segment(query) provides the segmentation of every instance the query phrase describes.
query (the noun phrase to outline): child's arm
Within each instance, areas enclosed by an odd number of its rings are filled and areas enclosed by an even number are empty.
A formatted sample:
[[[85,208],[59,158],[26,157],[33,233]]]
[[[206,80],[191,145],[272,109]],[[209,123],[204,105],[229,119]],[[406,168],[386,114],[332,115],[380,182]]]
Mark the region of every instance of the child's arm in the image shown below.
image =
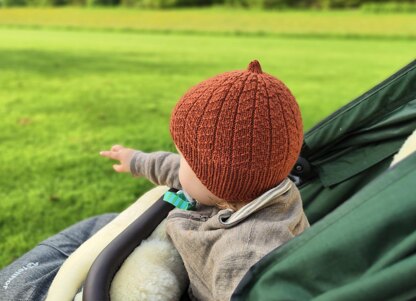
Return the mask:
[[[104,151],[100,152],[100,155],[116,160],[120,160],[120,164],[114,164],[113,169],[118,172],[131,172],[132,175],[136,177],[143,176],[152,182],[158,185],[164,185],[178,189],[181,189],[178,174],[180,162],[180,158],[178,154],[167,152],[157,151],[159,152],[146,153],[118,145],[114,145],[110,151]]]
[[[177,154],[161,151],[149,153],[145,153],[141,151],[135,151],[130,164],[130,170],[133,176],[139,177],[140,176],[144,176],[152,182],[158,185],[164,185],[178,189],[181,189],[178,175],[180,162],[180,156]]]

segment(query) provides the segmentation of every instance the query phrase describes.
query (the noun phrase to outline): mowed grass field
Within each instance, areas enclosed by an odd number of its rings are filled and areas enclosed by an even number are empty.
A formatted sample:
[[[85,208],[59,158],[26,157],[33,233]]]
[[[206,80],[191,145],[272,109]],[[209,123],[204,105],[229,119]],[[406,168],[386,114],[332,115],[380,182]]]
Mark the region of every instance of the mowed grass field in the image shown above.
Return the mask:
[[[302,35],[246,34],[233,34],[225,25],[217,24],[218,32],[202,25],[197,30],[193,27],[194,21],[184,28],[175,28],[176,14],[199,15],[201,11],[189,10],[158,12],[95,10],[27,10],[26,18],[12,17],[26,10],[0,10],[0,242],[0,267],[4,266],[49,236],[80,220],[98,214],[123,210],[152,185],[144,179],[133,178],[127,174],[117,174],[111,169],[112,162],[99,156],[98,152],[116,143],[146,151],[173,150],[168,128],[169,116],[173,105],[190,86],[221,72],[245,68],[251,59],[259,59],[264,71],[277,76],[287,84],[297,98],[303,114],[305,130],[414,59],[416,44],[412,31],[383,32],[378,29],[369,38],[365,28],[356,27],[356,17],[349,19],[355,37],[331,34],[333,27],[326,23],[319,27],[320,36],[308,36],[310,29],[305,27]],[[254,12],[248,28],[239,22],[238,33],[249,32],[253,23],[261,32],[271,29],[263,19],[272,18],[272,13]],[[164,14],[173,20],[169,32],[160,31],[157,22],[142,20],[138,16],[145,14]],[[77,11],[79,15],[89,14],[95,18],[94,26],[84,23],[86,19],[73,20]],[[251,12],[237,11],[236,16],[242,18]],[[216,19],[231,12],[218,10]],[[379,28],[390,28],[381,17]],[[117,25],[128,20],[134,25],[122,25],[123,30]],[[298,20],[309,17],[308,13],[303,12]],[[347,11],[343,23],[352,14]],[[404,16],[391,15],[399,21]],[[163,18],[164,24],[169,24],[169,19]],[[105,20],[102,14],[112,17]],[[278,18],[284,13],[275,13]]]

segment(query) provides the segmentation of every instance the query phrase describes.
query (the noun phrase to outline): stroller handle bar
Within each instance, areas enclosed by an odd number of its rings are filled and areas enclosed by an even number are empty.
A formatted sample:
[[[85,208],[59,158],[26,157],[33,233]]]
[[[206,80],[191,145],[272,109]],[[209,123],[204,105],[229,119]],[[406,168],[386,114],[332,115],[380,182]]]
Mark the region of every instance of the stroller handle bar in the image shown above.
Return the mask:
[[[133,222],[102,251],[96,258],[89,271],[84,285],[83,296],[83,301],[110,301],[110,288],[112,280],[124,261],[142,241],[149,237],[154,230],[166,217],[171,210],[175,208],[173,205],[163,201],[163,194],[157,201],[138,218]],[[176,193],[177,189],[172,188],[168,190]]]

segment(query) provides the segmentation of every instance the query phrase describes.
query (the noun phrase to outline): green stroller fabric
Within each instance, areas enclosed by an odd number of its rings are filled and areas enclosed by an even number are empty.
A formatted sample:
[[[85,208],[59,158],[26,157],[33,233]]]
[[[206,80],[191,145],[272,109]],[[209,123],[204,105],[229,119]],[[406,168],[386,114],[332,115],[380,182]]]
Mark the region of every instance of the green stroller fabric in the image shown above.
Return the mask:
[[[311,224],[319,220],[334,209],[375,178],[388,167],[394,154],[416,127],[416,61],[413,62],[361,96],[334,113],[325,119],[305,134],[304,144],[301,155],[309,161],[316,175],[300,187],[306,213]]]
[[[291,241],[267,255],[248,272],[234,293],[232,300],[408,300],[416,297],[416,157],[415,153],[391,169],[387,169],[393,157],[405,140],[416,127],[416,60],[380,84],[325,119],[306,134],[301,156],[310,163],[312,171],[299,187],[303,198],[305,210],[313,227]]]

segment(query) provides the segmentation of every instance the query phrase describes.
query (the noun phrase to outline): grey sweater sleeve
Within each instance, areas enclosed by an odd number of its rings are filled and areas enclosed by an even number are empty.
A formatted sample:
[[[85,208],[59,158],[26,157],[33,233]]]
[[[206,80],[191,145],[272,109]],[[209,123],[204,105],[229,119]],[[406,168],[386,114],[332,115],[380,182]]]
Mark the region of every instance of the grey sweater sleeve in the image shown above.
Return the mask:
[[[143,176],[152,182],[157,185],[165,185],[173,188],[180,189],[182,188],[178,177],[180,162],[180,156],[177,154],[169,152],[158,151],[158,152],[147,153],[140,151],[135,151],[135,152],[130,163],[130,170],[133,176],[138,177]]]

